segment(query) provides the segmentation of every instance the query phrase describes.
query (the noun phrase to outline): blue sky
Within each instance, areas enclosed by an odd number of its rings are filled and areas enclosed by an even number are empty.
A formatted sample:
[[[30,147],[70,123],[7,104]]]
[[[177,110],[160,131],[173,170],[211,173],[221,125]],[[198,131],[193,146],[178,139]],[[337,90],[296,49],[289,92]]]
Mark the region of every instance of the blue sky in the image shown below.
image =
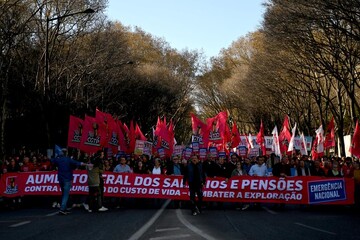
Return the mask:
[[[126,26],[137,26],[154,36],[164,38],[169,43],[171,47],[180,50],[186,49],[193,50],[202,50],[207,58],[218,55],[221,49],[229,47],[231,43],[240,37],[259,28],[263,19],[264,7],[260,4],[265,0],[129,0],[125,1],[121,0],[109,0],[109,5],[106,13],[110,20],[117,20]]]

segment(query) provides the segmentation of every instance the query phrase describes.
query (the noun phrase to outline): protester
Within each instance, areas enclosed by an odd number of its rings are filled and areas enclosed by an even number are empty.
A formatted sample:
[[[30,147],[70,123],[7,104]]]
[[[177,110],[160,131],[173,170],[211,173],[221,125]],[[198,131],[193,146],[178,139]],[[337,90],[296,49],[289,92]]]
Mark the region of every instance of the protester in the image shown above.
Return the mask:
[[[313,164],[310,169],[310,172],[311,176],[320,176],[324,177],[325,176],[325,172],[324,171],[321,167],[320,165],[320,161],[319,160],[315,160]]]
[[[345,161],[341,169],[343,176],[347,178],[352,178],[353,176],[353,172],[354,170],[352,162],[352,158],[351,157],[347,157],[346,156]]]
[[[69,195],[72,184],[73,175],[73,171],[72,167],[75,166],[82,166],[87,164],[80,162],[79,162],[72,159],[67,156],[67,150],[63,148],[61,152],[60,152],[58,157],[51,159],[51,162],[57,166],[58,172],[58,179],[60,187],[62,192],[61,203],[59,214],[62,215],[66,215],[70,213],[67,209],[67,205],[69,197]],[[25,156],[24,161],[26,158]],[[89,166],[91,166],[90,163]]]
[[[209,157],[204,161],[203,166],[205,173],[207,177],[215,177],[216,175],[216,170],[217,168],[216,161],[215,157],[211,156],[207,156]]]
[[[112,172],[113,170],[113,166],[111,164],[110,160],[106,159],[104,161],[104,171],[108,171]]]
[[[145,168],[142,160],[139,160],[133,171],[135,172],[133,173],[142,174],[148,174],[148,169]]]
[[[127,162],[125,157],[123,156],[121,157],[120,158],[120,163],[114,168],[113,172],[120,173],[132,173],[132,171],[129,165],[126,164],[126,162]]]
[[[10,162],[6,169],[7,169],[7,172],[20,172],[20,167],[19,165],[14,158],[10,158]]]
[[[326,175],[328,177],[339,177],[339,178],[343,177],[341,170],[339,170],[339,164],[336,162],[335,161],[332,165],[332,168],[329,170],[328,171]]]
[[[295,172],[295,176],[310,176],[310,169],[305,165],[305,161],[304,160],[300,160]]]
[[[231,176],[231,177],[236,176],[241,176],[246,175],[246,172],[243,171],[241,162],[237,162],[236,164],[236,168],[232,171]]]
[[[249,158],[245,158],[242,168],[246,174],[247,175],[248,175],[250,170],[252,166],[251,162]]]
[[[353,173],[355,186],[354,196],[355,200],[355,205],[359,210],[360,206],[360,166],[359,162],[354,162],[354,169]]]
[[[143,167],[146,170],[143,170],[147,172],[145,173],[151,174],[151,170],[153,169],[153,165],[149,158],[149,156],[144,154],[141,159],[142,159]]]
[[[268,176],[268,173],[266,164],[264,163],[265,161],[265,157],[263,156],[258,156],[257,159],[257,163],[252,166],[249,171],[249,175],[252,176]]]
[[[22,163],[21,168],[21,172],[29,172],[34,171],[34,167],[32,163],[30,162],[30,158],[27,156],[25,156]]]
[[[95,155],[90,161],[91,165],[87,167],[88,178],[89,194],[89,212],[98,211],[107,211],[108,209],[104,207],[103,206],[103,199],[101,191],[101,181],[103,170],[103,165],[102,161],[104,153],[102,151],[98,151]]]
[[[167,169],[166,174],[167,175],[183,175],[184,169],[182,164],[180,164],[180,160],[178,156],[173,156],[172,161],[168,161],[166,169]]]
[[[280,177],[284,177],[291,176],[290,164],[289,166],[288,161],[288,160],[286,156],[284,156],[279,163],[276,163],[273,167],[272,172],[273,176]]]
[[[227,163],[227,168],[228,172],[227,175],[231,177],[231,175],[233,171],[233,170],[237,168],[237,163],[240,162],[238,157],[236,153],[232,153],[230,159]]]
[[[152,174],[162,174],[162,171],[161,162],[160,158],[155,158],[154,163],[154,165],[151,171]]]
[[[201,214],[202,204],[203,194],[202,189],[205,184],[206,179],[202,164],[199,160],[198,156],[194,154],[191,158],[191,162],[187,165],[184,175],[183,180],[183,184],[185,187],[186,183],[188,183],[190,194],[190,199],[192,215],[197,216],[200,212]],[[196,194],[198,198],[198,201],[196,201]]]
[[[228,179],[231,175],[231,171],[229,172],[228,166],[225,162],[225,158],[223,157],[219,157],[218,161],[216,165],[216,170],[215,177],[220,177]]]
[[[126,164],[127,162],[125,156],[121,156],[120,159],[120,163],[114,168],[113,172],[118,173],[131,173],[133,172],[130,167],[130,166]],[[122,207],[123,204],[124,206],[124,202],[122,198],[116,198],[115,201],[116,208],[118,208]],[[114,197],[113,200],[114,202]]]
[[[166,169],[167,169],[166,174],[167,175],[177,175],[177,176],[185,174],[184,173],[184,167],[181,163],[180,165],[180,160],[178,156],[173,156],[172,161],[168,161]],[[180,208],[181,206],[181,201],[177,200],[173,200],[172,203],[173,207],[176,208]]]
[[[247,174],[245,173],[247,172],[243,171],[241,162],[237,162],[236,164],[236,168],[232,171],[231,176],[231,177],[238,176],[243,176]],[[242,204],[238,202],[234,205],[236,205],[235,209],[239,210],[243,207],[249,204],[247,203]]]
[[[257,163],[252,166],[249,171],[249,175],[251,176],[255,176],[260,177],[268,176],[268,172],[267,167],[265,163],[265,156],[259,156],[256,158],[257,162]],[[245,210],[249,208],[250,206],[251,205],[247,204],[243,206],[242,210]]]

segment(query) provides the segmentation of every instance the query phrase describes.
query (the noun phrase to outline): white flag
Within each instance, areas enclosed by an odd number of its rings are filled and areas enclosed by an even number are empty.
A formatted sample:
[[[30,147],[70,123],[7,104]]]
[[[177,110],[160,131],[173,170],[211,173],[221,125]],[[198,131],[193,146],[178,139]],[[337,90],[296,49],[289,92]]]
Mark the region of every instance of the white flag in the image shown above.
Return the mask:
[[[324,152],[324,131],[322,125],[320,125],[320,126],[316,131],[317,148],[316,151],[318,154]]]
[[[278,156],[281,157],[281,153],[280,149],[279,138],[278,133],[277,126],[275,126],[272,132],[273,137],[273,141],[272,150],[276,153],[274,154]]]
[[[249,146],[251,149],[254,148],[253,139],[252,134],[251,136],[251,132],[250,134],[249,132],[248,141]]]
[[[301,133],[300,136],[300,151],[302,155],[308,155],[307,146],[307,144],[303,133]]]
[[[287,152],[288,150],[288,152],[292,152],[294,149],[294,143],[296,128],[297,126],[295,122],[295,125],[292,130],[292,134],[289,144]]]

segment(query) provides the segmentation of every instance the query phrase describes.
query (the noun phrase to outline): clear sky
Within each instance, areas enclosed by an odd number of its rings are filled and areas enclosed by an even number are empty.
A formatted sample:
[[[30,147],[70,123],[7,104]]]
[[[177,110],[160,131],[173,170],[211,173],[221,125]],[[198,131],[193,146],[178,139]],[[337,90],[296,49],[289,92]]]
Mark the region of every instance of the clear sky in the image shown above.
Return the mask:
[[[240,37],[259,28],[263,19],[263,15],[265,8],[261,5],[265,0],[125,0],[109,0],[109,5],[106,13],[110,20],[117,20],[126,26],[132,27],[137,26],[146,32],[154,36],[164,38],[169,43],[171,47],[180,50],[186,49],[193,50],[202,50],[207,58],[218,55],[221,49],[229,47],[231,43]]]

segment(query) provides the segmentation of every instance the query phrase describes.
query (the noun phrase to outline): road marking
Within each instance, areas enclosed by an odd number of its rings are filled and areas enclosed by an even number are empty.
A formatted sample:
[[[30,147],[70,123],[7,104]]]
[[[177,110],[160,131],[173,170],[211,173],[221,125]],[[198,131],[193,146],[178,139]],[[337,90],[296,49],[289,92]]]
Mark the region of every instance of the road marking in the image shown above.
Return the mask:
[[[264,206],[262,206],[263,209],[269,213],[275,215],[279,214],[278,213],[272,210],[271,210],[268,208]]]
[[[170,228],[156,229],[155,232],[160,232],[171,231],[180,230],[180,228],[178,227],[173,227],[175,228]]]
[[[58,211],[56,212],[45,215],[48,216],[53,216],[58,214],[59,212]]]
[[[307,228],[317,231],[330,234],[332,235],[336,235],[336,233],[327,231],[325,230],[314,227],[309,226],[304,224],[298,223],[294,223],[297,225]]]
[[[29,223],[32,221],[24,221],[22,222],[8,226],[11,227],[16,227],[24,225]]]
[[[205,233],[201,230],[197,228],[187,221],[182,214],[181,210],[179,209],[177,209],[176,212],[176,214],[181,223],[187,227],[189,229],[195,233],[208,240],[216,240],[216,239],[209,235]]]
[[[187,238],[192,236],[189,234],[180,234],[178,235],[169,235],[161,237],[150,238],[149,240],[159,240],[170,239],[174,239]]]
[[[226,218],[231,225],[235,230],[236,232],[240,232],[238,228],[236,226],[230,219],[228,215],[225,215]]]
[[[130,240],[135,240],[140,238],[151,226],[159,217],[168,205],[170,203],[171,199],[168,199],[163,205],[153,216],[149,221],[145,224],[136,232],[128,239]]]

